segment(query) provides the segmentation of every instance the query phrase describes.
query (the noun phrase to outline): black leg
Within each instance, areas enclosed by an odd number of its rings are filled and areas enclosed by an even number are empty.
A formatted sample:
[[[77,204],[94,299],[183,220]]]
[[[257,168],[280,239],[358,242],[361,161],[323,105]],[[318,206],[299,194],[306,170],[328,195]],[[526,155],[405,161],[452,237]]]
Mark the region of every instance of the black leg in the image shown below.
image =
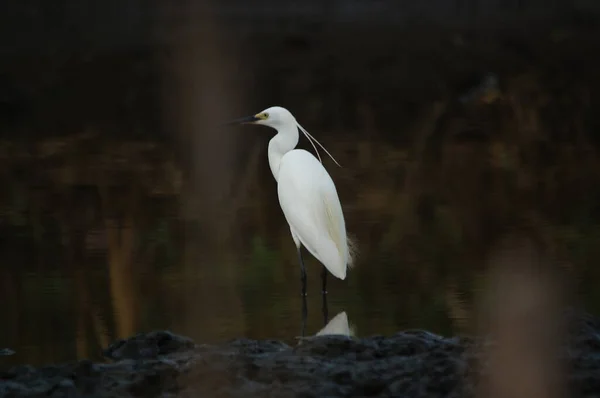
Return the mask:
[[[322,296],[322,312],[324,321],[324,325],[327,325],[328,321],[328,307],[327,296],[328,295],[324,294]]]
[[[307,285],[306,278],[306,272],[305,267],[302,256],[301,249],[301,245],[298,249],[298,255],[300,263],[301,269],[301,274],[302,292],[302,296],[305,297],[306,295],[306,283]]]
[[[328,272],[324,265],[323,267],[322,265],[321,279],[322,277],[322,294],[325,295],[327,294],[327,274]]]
[[[323,267],[322,265],[321,279],[322,277],[322,311],[324,319],[324,325],[326,325],[328,321],[328,313],[327,292],[327,272],[328,272],[324,265]]]
[[[301,336],[305,337],[306,324],[307,316],[307,310],[306,295],[302,295],[302,309]]]

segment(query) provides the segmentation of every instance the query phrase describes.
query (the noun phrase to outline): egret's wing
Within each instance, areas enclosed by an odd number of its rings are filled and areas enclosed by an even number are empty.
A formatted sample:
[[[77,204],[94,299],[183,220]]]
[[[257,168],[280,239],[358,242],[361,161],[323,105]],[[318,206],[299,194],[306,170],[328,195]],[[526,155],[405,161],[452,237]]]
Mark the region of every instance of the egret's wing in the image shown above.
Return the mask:
[[[323,220],[323,223],[328,236],[334,243],[341,258],[345,258],[346,244],[345,223],[342,209],[338,195],[333,182],[327,174],[327,179],[324,179],[320,188],[321,203],[317,210],[321,213],[319,218]]]
[[[280,204],[290,227],[310,253],[322,262],[336,277],[344,279],[346,274],[346,264],[345,227],[342,211],[334,184],[321,163],[308,152],[301,150],[294,150],[285,155],[281,163],[278,181],[278,191]]]
[[[319,238],[319,231],[320,227],[317,221],[319,212],[318,207],[322,206],[319,200],[315,200],[318,192],[313,184],[313,178],[306,178],[306,173],[311,173],[307,168],[293,167],[295,162],[294,159],[286,159],[285,166],[281,167],[278,183],[278,193],[280,205],[291,230],[296,234],[304,246],[316,257],[316,243]]]

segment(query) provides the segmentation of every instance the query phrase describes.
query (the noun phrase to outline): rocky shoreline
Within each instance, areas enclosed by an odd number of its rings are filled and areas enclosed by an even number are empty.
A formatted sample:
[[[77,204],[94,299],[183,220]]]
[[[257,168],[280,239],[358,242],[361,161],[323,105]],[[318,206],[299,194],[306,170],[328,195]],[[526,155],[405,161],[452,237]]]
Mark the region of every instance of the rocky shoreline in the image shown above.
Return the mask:
[[[489,340],[458,337],[445,338],[423,330],[400,332],[390,337],[378,336],[355,338],[343,335],[319,335],[302,339],[294,347],[279,341],[241,339],[218,345],[197,344],[188,338],[164,330],[141,334],[114,343],[103,352],[110,363],[94,363],[90,360],[41,367],[19,366],[0,373],[0,397],[7,397],[289,397],[353,397],[360,396],[397,397],[470,397],[475,395],[477,381],[485,368],[480,357],[481,347],[491,344]],[[562,352],[567,365],[566,379],[567,395],[571,397],[590,397],[600,395],[600,321],[586,314],[572,311],[568,313],[568,330]]]

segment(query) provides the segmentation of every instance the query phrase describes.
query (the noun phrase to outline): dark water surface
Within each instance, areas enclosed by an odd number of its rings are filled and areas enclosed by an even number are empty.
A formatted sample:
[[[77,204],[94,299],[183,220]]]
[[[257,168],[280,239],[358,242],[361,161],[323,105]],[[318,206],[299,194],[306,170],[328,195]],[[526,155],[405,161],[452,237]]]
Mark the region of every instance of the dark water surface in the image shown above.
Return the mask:
[[[17,355],[1,358],[3,366],[18,363],[37,364],[100,356],[100,349],[118,338],[153,329],[167,329],[210,344],[239,337],[292,340],[301,334],[301,306],[299,270],[293,242],[277,202],[275,183],[268,168],[265,151],[266,137],[256,136],[257,161],[233,170],[253,183],[245,188],[233,180],[237,188],[246,190],[245,195],[224,199],[205,220],[186,219],[186,192],[176,183],[179,173],[166,167],[172,154],[162,145],[114,141],[109,145],[92,144],[95,138],[84,138],[74,153],[81,154],[74,162],[64,153],[54,160],[15,157],[15,152],[5,153],[7,190],[2,198],[1,293],[3,326],[0,331],[0,346],[13,348]],[[336,142],[324,133],[321,138],[345,167],[341,169],[326,164],[337,184],[346,211],[347,227],[358,244],[358,261],[345,282],[329,277],[328,319],[344,311],[356,335],[391,334],[401,329],[422,328],[446,335],[471,332],[474,308],[485,283],[483,248],[486,242],[479,237],[488,235],[496,213],[484,214],[491,223],[481,225],[472,213],[476,208],[442,204],[443,190],[411,207],[411,192],[396,179],[414,164],[410,149],[366,141]],[[541,225],[555,232],[558,242],[569,244],[572,272],[586,307],[593,312],[600,304],[594,281],[597,225],[585,218],[581,226]],[[324,326],[320,288],[320,265],[310,255],[306,255],[308,271],[308,313],[306,335],[316,334]],[[137,159],[135,153],[144,153],[154,162],[151,151],[165,152],[162,160],[154,163],[115,161],[116,154],[128,152],[124,158]],[[160,185],[166,170],[170,170],[170,184]],[[463,175],[459,178],[466,187],[474,182]],[[478,199],[491,200],[473,188]],[[87,180],[92,169],[96,185]],[[373,164],[369,152],[379,155]],[[453,182],[448,178],[441,187]]]
[[[117,338],[155,329],[168,329],[191,337],[199,342],[217,342],[239,337],[292,340],[301,334],[301,305],[299,271],[294,245],[276,199],[276,186],[262,155],[252,175],[256,190],[226,213],[237,212],[227,228],[227,237],[207,244],[213,231],[207,231],[202,222],[182,222],[181,195],[149,194],[139,183],[141,171],[136,174],[126,165],[112,175],[114,188],[58,182],[52,170],[28,160],[25,178],[13,181],[3,203],[2,285],[3,327],[0,333],[0,345],[15,349],[16,356],[2,358],[2,364],[55,362],[87,357],[99,358],[101,348]],[[368,194],[355,187],[344,171],[328,166],[340,186],[340,194],[345,205],[348,228],[358,243],[359,255],[356,267],[350,271],[346,282],[329,277],[328,311],[329,319],[342,312],[347,314],[351,328],[359,335],[388,334],[407,328],[425,328],[447,334],[461,327],[461,318],[467,304],[464,299],[476,278],[476,271],[472,269],[463,281],[460,275],[435,275],[436,264],[421,260],[404,258],[403,252],[383,251],[369,247],[372,234],[386,224],[386,216],[381,211],[370,214],[356,210],[357,196]],[[320,265],[306,253],[308,272],[308,313],[306,334],[316,334],[324,325],[320,287]],[[91,160],[99,172],[102,163]],[[127,146],[116,142],[115,148]]]

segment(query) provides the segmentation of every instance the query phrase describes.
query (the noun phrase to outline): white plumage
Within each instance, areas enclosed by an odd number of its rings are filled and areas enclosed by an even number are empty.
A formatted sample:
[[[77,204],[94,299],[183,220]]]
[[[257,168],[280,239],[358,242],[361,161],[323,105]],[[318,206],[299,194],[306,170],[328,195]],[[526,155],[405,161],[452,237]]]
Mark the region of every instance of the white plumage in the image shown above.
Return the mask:
[[[349,324],[347,315],[345,311],[341,311],[343,312],[338,313],[334,318],[329,321],[327,325],[316,334],[316,336],[333,335],[342,335],[350,337],[355,333]]]
[[[282,158],[279,170],[278,187],[279,202],[290,228],[292,235],[297,247],[301,244],[329,270],[336,277],[343,280],[346,278],[347,265],[352,262],[347,241],[344,216],[334,183],[322,164],[310,153],[301,149],[296,149],[286,153]]]
[[[331,157],[322,145],[301,126],[287,109],[275,105],[255,115],[234,121],[234,123],[249,123],[266,125],[277,130],[277,134],[270,140],[268,150],[269,164],[273,175],[278,184],[277,188],[280,206],[289,225],[292,237],[298,249],[302,271],[303,293],[305,295],[306,275],[300,249],[302,245],[326,267],[328,271],[336,277],[343,280],[346,278],[347,270],[353,263],[351,242],[347,236],[344,216],[335,185],[333,181],[322,164],[315,143],[316,143]],[[317,153],[318,159],[306,150],[295,149],[299,139],[299,130],[308,138]],[[323,293],[325,293],[326,276],[323,272]]]

